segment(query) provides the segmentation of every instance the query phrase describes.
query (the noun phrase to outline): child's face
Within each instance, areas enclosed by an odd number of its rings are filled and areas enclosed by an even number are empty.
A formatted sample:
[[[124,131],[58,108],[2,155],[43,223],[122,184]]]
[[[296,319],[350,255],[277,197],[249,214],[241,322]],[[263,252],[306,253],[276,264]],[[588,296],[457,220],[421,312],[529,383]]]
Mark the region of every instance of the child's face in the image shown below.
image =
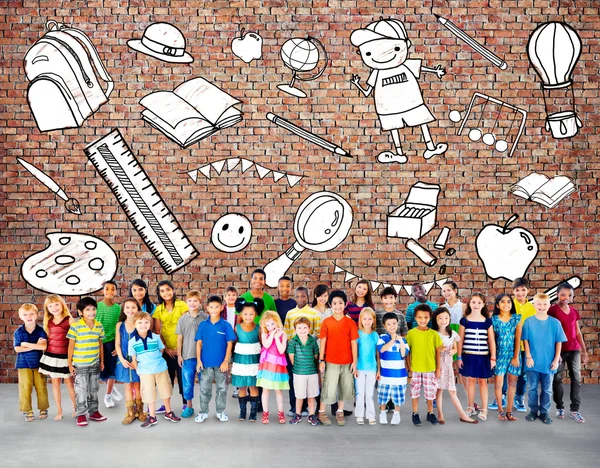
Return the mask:
[[[457,298],[456,292],[454,290],[450,285],[443,285],[442,288],[442,294],[445,299],[448,300]]]
[[[197,311],[200,309],[201,303],[200,299],[196,297],[190,297],[186,299],[186,303],[190,311]]]
[[[150,327],[150,322],[147,318],[143,318],[138,320],[135,322],[135,327],[138,333],[138,334],[145,335],[149,331]]]
[[[402,39],[382,38],[365,43],[359,47],[360,55],[363,61],[369,68],[373,69],[382,70],[394,68],[404,63],[408,55],[409,41]]]
[[[472,311],[474,311],[478,312],[482,310],[484,306],[484,303],[482,299],[476,296],[475,296],[470,299],[470,300],[469,304]]]
[[[516,299],[521,302],[525,301],[527,298],[528,292],[528,288],[524,286],[520,286],[516,288],[513,291],[514,294]]]
[[[296,333],[300,338],[304,338],[308,336],[309,334],[309,326],[303,323],[299,323],[295,328]]]
[[[561,289],[558,293],[558,299],[559,305],[566,306],[568,306],[573,300],[574,294],[573,290],[565,288]]]
[[[369,313],[367,313],[363,315],[361,319],[361,323],[363,330],[371,330],[374,322],[373,316]]]
[[[136,314],[139,310],[139,308],[136,304],[131,301],[127,301],[123,306],[123,312],[127,317],[131,317]]]
[[[237,300],[238,296],[234,291],[228,291],[225,296],[225,298],[227,305],[232,306],[234,305],[236,300]]]
[[[265,277],[263,274],[259,273],[254,273],[251,278],[250,285],[252,290],[263,290],[265,286]]]
[[[319,305],[324,306],[326,306],[328,298],[328,292],[326,292],[316,298]]]
[[[34,325],[37,319],[38,313],[34,310],[23,310],[19,312],[19,318],[23,321],[26,326],[30,326]]]
[[[511,298],[507,296],[505,296],[498,302],[498,307],[501,312],[510,313],[513,303]]]
[[[417,285],[413,286],[411,291],[413,296],[417,301],[421,302],[425,302],[426,298],[425,288],[421,285]]]
[[[547,314],[548,310],[550,306],[550,301],[546,299],[534,299],[534,307],[537,313],[543,314]]]
[[[277,328],[277,324],[274,320],[270,319],[265,322],[265,327],[269,333],[270,332],[271,332]]]
[[[445,330],[450,323],[450,315],[444,312],[437,315],[436,320],[437,325],[440,330]]]
[[[207,305],[207,311],[210,316],[213,317],[219,316],[222,310],[222,305],[217,302],[209,302]]]
[[[343,313],[345,308],[345,304],[342,298],[338,297],[336,297],[332,300],[331,307],[333,312],[338,314]]]
[[[96,308],[92,305],[87,305],[81,313],[81,314],[85,320],[86,319],[91,320],[95,318],[96,314]]]
[[[62,315],[63,311],[63,307],[61,303],[59,302],[53,302],[49,304],[48,303],[47,309],[49,313],[53,316]]]
[[[396,297],[390,294],[387,295],[382,297],[381,300],[383,305],[386,310],[394,309],[396,304]]]
[[[146,295],[146,289],[142,287],[137,285],[133,285],[131,288],[132,297],[138,301],[138,302],[142,302]]]
[[[103,290],[103,294],[106,299],[110,299],[114,298],[116,293],[116,289],[115,285],[108,283],[104,285]]]
[[[385,329],[388,334],[393,334],[397,333],[398,325],[398,321],[394,319],[388,319],[384,324]]]
[[[255,320],[256,314],[254,308],[250,307],[246,307],[242,310],[241,315],[242,321],[247,324],[251,323]]]
[[[368,291],[368,286],[365,284],[362,283],[357,285],[355,290],[357,298],[363,298],[367,295]]]
[[[280,280],[278,284],[278,293],[280,297],[281,298],[286,299],[290,297],[292,286],[291,282],[288,280]]]
[[[308,302],[308,296],[306,292],[307,291],[299,290],[295,291],[295,300],[297,304],[297,307],[301,309],[302,308],[306,306]]]
[[[415,315],[415,319],[417,323],[420,328],[427,328],[429,320],[430,320],[430,315],[428,312],[424,311],[417,311]]]
[[[174,293],[173,289],[170,286],[166,285],[162,285],[159,289],[159,294],[162,299],[166,302],[167,302],[173,299]]]

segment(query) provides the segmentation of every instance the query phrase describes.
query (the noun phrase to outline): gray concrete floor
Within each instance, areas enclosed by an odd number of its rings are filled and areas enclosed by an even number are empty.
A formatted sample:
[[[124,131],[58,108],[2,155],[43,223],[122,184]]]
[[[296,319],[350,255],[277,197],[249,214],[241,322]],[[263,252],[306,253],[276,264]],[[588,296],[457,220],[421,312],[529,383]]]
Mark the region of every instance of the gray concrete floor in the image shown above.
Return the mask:
[[[518,413],[519,420],[513,423],[497,421],[492,411],[488,422],[472,425],[459,423],[458,417],[447,396],[444,397],[446,425],[435,427],[425,422],[419,429],[410,422],[410,406],[404,406],[401,411],[402,421],[399,426],[358,426],[353,416],[348,417],[346,427],[312,427],[305,420],[297,426],[276,424],[274,396],[271,403],[271,424],[237,422],[238,402],[229,396],[227,404],[230,421],[223,424],[215,418],[212,404],[209,419],[200,425],[191,418],[175,424],[160,418],[158,425],[143,430],[137,421],[130,426],[122,426],[124,402],[106,410],[102,402],[104,387],[100,388],[100,411],[108,417],[106,421],[79,428],[69,416],[60,422],[52,421],[55,412],[51,405],[49,420],[27,423],[18,411],[18,385],[0,385],[0,466],[9,468],[39,466],[117,467],[140,466],[167,468],[195,466],[242,467],[355,467],[366,468],[386,466],[453,467],[464,468],[469,465],[484,467],[597,467],[600,454],[600,386],[584,386],[582,394],[582,413],[586,419],[586,424],[577,424],[568,418],[564,420],[555,419],[552,425],[524,421],[525,413]],[[63,408],[71,407],[63,386]],[[178,395],[173,398],[175,409],[182,411]],[[464,403],[465,397],[461,388],[458,395]],[[421,417],[425,417],[425,408],[422,404]],[[50,386],[49,397],[53,406]]]

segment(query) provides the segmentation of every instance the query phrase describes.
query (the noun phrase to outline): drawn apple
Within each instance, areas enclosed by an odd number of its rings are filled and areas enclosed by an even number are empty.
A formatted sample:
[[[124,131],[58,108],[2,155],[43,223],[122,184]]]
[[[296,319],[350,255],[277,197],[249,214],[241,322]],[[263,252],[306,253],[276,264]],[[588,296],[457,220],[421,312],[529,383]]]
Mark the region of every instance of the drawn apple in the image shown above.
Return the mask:
[[[507,228],[511,223],[518,219],[518,214],[513,214],[503,226],[495,225],[486,225],[479,233],[476,239],[476,249],[479,257],[483,263],[487,276],[493,279],[503,278],[512,281],[519,277],[523,277],[538,253],[538,245],[534,236],[528,231],[522,228]]]
[[[262,58],[262,48],[263,40],[259,34],[250,32],[244,34],[245,29],[242,28],[240,37],[235,38],[232,43],[232,50],[235,55],[246,63],[249,63],[253,60]]]

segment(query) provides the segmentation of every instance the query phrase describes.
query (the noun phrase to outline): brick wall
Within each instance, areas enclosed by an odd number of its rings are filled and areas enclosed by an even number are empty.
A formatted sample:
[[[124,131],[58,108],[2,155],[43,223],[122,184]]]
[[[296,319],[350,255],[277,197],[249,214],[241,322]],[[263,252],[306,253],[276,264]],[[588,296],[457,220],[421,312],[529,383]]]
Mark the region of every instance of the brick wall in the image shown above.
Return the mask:
[[[458,283],[463,295],[482,290],[488,298],[511,287],[509,281],[487,279],[475,249],[475,237],[485,223],[502,223],[514,213],[519,213],[518,225],[529,230],[539,242],[539,254],[527,273],[535,290],[544,290],[575,274],[583,280],[574,300],[583,317],[582,328],[592,357],[583,373],[585,383],[598,383],[600,372],[598,309],[599,280],[598,119],[598,1],[499,1],[238,1],[62,1],[10,1],[0,8],[0,102],[2,191],[0,273],[0,382],[15,382],[12,334],[19,322],[16,311],[22,302],[43,303],[44,294],[29,287],[19,275],[24,258],[47,247],[46,232],[73,231],[96,235],[112,245],[121,261],[116,276],[122,295],[129,281],[142,276],[152,287],[167,276],[131,226],[112,193],[85,157],[83,148],[118,127],[200,253],[194,261],[171,276],[181,296],[191,287],[213,293],[232,283],[245,291],[250,270],[275,258],[293,242],[294,215],[299,204],[312,193],[323,189],[340,193],[355,210],[349,237],[334,252],[305,252],[290,270],[295,285],[327,282],[350,291],[353,282],[344,284],[344,274],[334,274],[333,262],[356,276],[384,283],[403,284],[449,277]],[[444,65],[447,74],[440,80],[429,73],[418,80],[427,104],[438,120],[430,125],[434,140],[449,143],[447,155],[426,161],[422,156],[424,146],[418,127],[399,131],[409,163],[385,165],[376,161],[377,154],[391,148],[391,137],[380,129],[372,97],[364,98],[348,81],[356,73],[365,84],[369,71],[348,39],[352,31],[384,16],[403,20],[412,44],[411,57],[422,58],[426,66]],[[79,128],[39,133],[26,100],[27,82],[22,65],[25,53],[41,35],[48,19],[72,24],[90,35],[117,86],[109,102]],[[202,76],[240,100],[244,121],[184,150],[141,121],[139,100],[153,90],[169,90],[194,76]],[[526,56],[527,39],[538,23],[563,20],[578,31],[584,46],[574,72],[575,106],[584,126],[573,139],[554,140],[543,129],[545,115],[539,81]],[[451,109],[465,110],[475,90],[527,110],[527,128],[512,158],[456,134],[457,125],[447,118]],[[404,247],[404,240],[386,237],[386,214],[401,203],[416,180],[441,184],[437,227],[420,241],[439,258],[435,267],[427,267]],[[329,54],[329,67],[321,78],[297,84],[309,97],[301,100],[280,92],[275,85],[289,81],[292,76],[279,57],[280,47],[288,38],[310,35],[321,40]],[[184,33],[195,62],[188,66],[161,62],[127,48],[126,40],[140,37],[146,26],[159,20],[175,24]],[[578,190],[551,210],[510,195],[509,186],[533,172],[572,177]],[[217,251],[210,242],[211,226],[228,211],[245,213],[253,224],[253,241],[244,252],[229,254]],[[214,161],[237,156],[276,170],[305,176],[294,188],[269,176],[261,180],[253,168],[242,175],[239,167],[194,182],[184,173]],[[265,118],[272,111],[344,147],[354,158],[340,158],[277,127]],[[438,24],[431,11],[453,20],[508,62],[506,72],[493,66]],[[49,192],[15,161],[20,156],[48,173],[83,205],[83,216],[67,213],[62,201]],[[263,59],[246,64],[231,54],[230,43],[242,28],[260,33],[264,40]],[[451,227],[449,246],[458,252],[449,258],[432,247],[440,226]],[[433,301],[441,301],[440,288],[430,292]],[[411,300],[405,293],[399,298],[403,309]],[[446,275],[439,276],[440,265],[446,264]],[[493,112],[486,123],[493,126]]]

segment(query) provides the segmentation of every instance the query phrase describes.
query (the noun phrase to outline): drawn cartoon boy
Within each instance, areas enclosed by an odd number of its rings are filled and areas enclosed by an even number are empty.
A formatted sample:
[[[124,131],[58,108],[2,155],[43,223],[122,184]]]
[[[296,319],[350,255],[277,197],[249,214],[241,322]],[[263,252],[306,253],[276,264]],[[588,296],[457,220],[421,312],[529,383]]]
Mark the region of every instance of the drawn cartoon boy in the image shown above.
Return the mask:
[[[359,47],[358,52],[364,63],[373,70],[366,83],[367,87],[363,88],[359,83],[360,79],[358,75],[353,75],[350,81],[367,97],[374,89],[375,106],[383,130],[391,131],[396,153],[388,150],[378,155],[378,161],[384,163],[396,162],[405,163],[409,160],[402,152],[398,128],[420,126],[427,149],[424,154],[425,160],[444,153],[448,149],[445,143],[434,144],[427,124],[436,120],[424,102],[418,81],[421,71],[435,73],[440,79],[446,72],[439,64],[435,69],[421,66],[421,59],[407,59],[409,49],[411,44],[403,23],[397,20],[380,18],[363,29],[355,30],[351,35],[350,39],[353,45]]]

